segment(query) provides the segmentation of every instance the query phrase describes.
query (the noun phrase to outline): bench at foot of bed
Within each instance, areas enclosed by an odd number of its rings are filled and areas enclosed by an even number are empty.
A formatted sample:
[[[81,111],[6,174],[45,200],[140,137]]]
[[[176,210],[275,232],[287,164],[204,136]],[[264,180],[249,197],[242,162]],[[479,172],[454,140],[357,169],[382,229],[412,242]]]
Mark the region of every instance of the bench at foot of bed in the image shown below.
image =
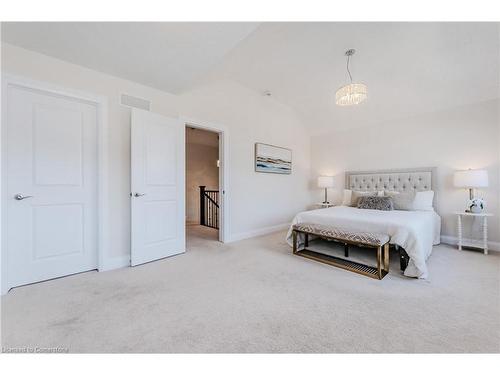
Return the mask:
[[[373,278],[381,280],[389,271],[389,236],[384,234],[348,231],[338,228],[326,226],[318,224],[303,223],[294,225],[292,234],[293,236],[293,253],[300,256],[354,272]],[[309,245],[309,235],[312,235],[329,240],[342,243],[347,247],[349,244],[361,247],[377,248],[377,267],[370,266],[345,259],[320,253],[307,248]],[[304,250],[298,250],[297,243],[297,235],[300,233],[304,235]],[[346,257],[349,255],[346,250]]]

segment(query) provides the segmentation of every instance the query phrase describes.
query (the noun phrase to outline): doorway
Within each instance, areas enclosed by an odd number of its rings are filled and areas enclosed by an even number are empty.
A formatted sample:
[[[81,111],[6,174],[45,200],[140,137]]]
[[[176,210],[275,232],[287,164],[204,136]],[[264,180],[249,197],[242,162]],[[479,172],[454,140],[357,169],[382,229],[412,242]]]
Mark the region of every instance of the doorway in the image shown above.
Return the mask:
[[[186,124],[185,132],[186,166],[186,235],[188,239],[215,241],[221,240],[220,230],[222,226],[222,198],[223,192],[221,188],[221,134],[215,131],[198,127],[190,124]]]

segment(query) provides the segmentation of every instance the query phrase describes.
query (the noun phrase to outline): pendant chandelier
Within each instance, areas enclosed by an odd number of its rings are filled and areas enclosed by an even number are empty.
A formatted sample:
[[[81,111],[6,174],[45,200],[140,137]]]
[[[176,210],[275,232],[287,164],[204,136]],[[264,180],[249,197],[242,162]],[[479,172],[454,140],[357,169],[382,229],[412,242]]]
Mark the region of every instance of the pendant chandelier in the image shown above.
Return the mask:
[[[349,64],[351,56],[354,55],[355,51],[354,49],[350,49],[345,52],[345,56],[347,56],[347,70],[350,80],[350,84],[344,86],[338,89],[336,93],[336,104],[340,106],[344,106],[355,105],[359,104],[364,101],[367,97],[367,85],[360,83],[352,83],[352,76],[349,69]]]

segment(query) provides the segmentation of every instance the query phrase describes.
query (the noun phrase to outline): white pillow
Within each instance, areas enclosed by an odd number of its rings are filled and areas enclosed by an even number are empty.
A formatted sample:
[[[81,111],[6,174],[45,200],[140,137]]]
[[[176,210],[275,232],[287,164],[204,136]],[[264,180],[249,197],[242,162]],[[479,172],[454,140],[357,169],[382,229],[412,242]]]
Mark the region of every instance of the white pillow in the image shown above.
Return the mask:
[[[340,205],[345,206],[350,206],[351,204],[352,190],[346,189],[344,189],[342,204]]]
[[[430,190],[429,191],[425,191],[417,192],[413,204],[413,208],[414,210],[425,211],[434,211],[433,204],[434,191]]]
[[[394,210],[402,210],[409,211],[414,210],[414,203],[416,194],[413,192],[405,192],[389,191],[385,191],[385,196],[391,197],[393,201],[394,206]]]
[[[352,190],[348,189],[344,189],[343,198],[341,205],[344,206],[352,206]],[[384,196],[384,191],[382,190],[377,192],[377,196],[382,197]],[[367,192],[360,192],[363,193],[369,193]]]
[[[414,198],[412,206],[412,210],[425,211],[434,211],[433,203],[434,191],[428,190],[430,191],[424,191],[416,192]],[[399,192],[393,191],[386,191],[386,196],[394,196],[395,194],[399,194]]]

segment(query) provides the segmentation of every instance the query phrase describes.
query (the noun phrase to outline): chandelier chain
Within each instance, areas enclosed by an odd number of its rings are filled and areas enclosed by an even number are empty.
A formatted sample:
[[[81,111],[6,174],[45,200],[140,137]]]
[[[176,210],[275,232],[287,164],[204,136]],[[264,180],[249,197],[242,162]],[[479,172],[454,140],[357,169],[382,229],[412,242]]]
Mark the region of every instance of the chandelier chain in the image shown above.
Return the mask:
[[[350,59],[351,54],[348,54],[347,59],[347,71],[349,75],[350,79],[351,84],[352,82],[352,77],[351,73],[349,69],[349,65]]]

